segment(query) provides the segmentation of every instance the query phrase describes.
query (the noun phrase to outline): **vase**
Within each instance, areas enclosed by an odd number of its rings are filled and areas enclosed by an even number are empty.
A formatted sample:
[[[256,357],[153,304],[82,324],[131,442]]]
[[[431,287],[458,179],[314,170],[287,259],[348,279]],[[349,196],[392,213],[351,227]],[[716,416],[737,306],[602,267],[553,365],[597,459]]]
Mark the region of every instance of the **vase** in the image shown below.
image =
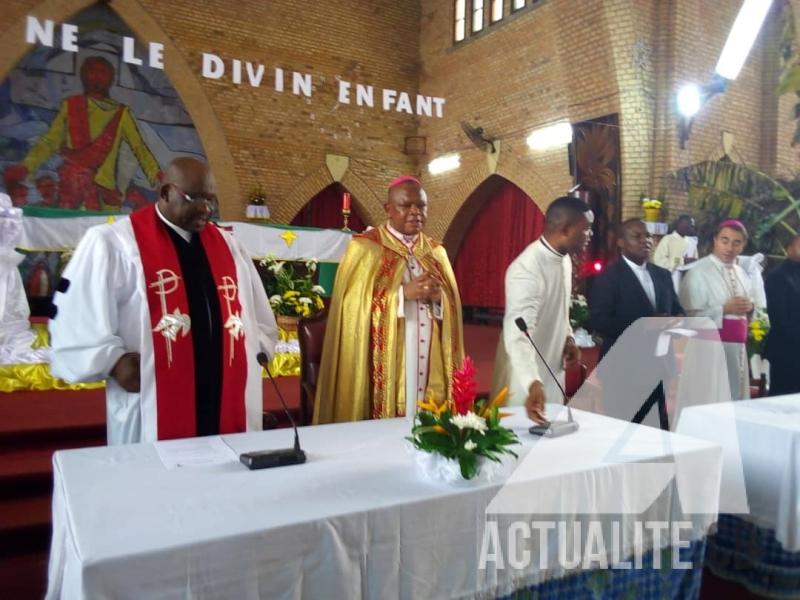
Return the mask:
[[[463,486],[479,485],[507,478],[511,473],[516,463],[515,457],[511,455],[503,455],[500,464],[482,457],[478,457],[478,472],[473,479],[465,480],[461,474],[459,462],[454,459],[447,458],[439,454],[426,452],[409,446],[419,472],[423,479],[430,481],[447,483],[452,485]]]
[[[300,318],[295,316],[278,315],[276,319],[278,327],[286,331],[295,332],[297,331]]]
[[[659,222],[660,218],[661,208],[659,207],[644,207],[644,220],[647,222]]]

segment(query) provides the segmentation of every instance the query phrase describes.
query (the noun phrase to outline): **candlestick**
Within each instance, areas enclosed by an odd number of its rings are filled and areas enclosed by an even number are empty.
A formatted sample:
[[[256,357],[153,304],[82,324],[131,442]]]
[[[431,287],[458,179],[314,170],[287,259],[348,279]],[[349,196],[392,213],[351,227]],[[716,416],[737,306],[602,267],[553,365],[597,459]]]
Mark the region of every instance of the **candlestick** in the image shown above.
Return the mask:
[[[344,223],[344,227],[343,225],[342,231],[349,232],[352,230],[348,227],[349,217],[351,213],[351,211],[348,207],[347,209],[343,208],[341,212],[342,212]]]

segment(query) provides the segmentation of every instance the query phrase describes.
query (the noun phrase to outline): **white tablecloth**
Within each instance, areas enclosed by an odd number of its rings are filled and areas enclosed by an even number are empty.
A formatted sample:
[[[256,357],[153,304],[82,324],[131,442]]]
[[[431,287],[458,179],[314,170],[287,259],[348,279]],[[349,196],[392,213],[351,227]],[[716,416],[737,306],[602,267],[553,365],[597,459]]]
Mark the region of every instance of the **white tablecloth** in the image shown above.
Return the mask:
[[[707,513],[684,539],[702,538],[717,512],[722,450],[714,444],[575,410],[581,429],[577,434],[557,439],[537,439],[526,433],[530,423],[519,410],[507,421],[524,441],[523,455],[507,484],[451,485],[422,479],[403,439],[408,433],[408,421],[400,419],[301,428],[301,439],[309,461],[304,465],[250,472],[239,463],[165,470],[152,444],[62,451],[54,456],[53,540],[48,598],[276,598],[295,599],[495,597],[561,575],[554,552],[547,569],[540,570],[537,557],[519,569],[477,568],[486,520],[496,519],[502,532],[516,516],[486,514],[490,503],[533,515],[549,514],[573,524],[589,506],[590,517],[610,519],[602,513],[626,513],[645,502],[641,515],[623,517],[622,541],[626,549],[634,548],[632,519],[673,521],[684,518],[674,485],[653,496],[648,481],[666,464],[686,465],[680,499]],[[223,437],[236,452],[283,447],[292,443],[289,429]],[[620,445],[624,430],[632,434]]]
[[[779,397],[693,407],[683,410],[677,430],[681,433],[720,443],[724,449],[722,497],[734,493],[737,486],[737,471],[743,471],[745,488],[749,505],[749,514],[740,516],[750,519],[758,525],[775,531],[776,538],[788,552],[800,552],[800,394]],[[732,412],[736,430],[714,426]]]

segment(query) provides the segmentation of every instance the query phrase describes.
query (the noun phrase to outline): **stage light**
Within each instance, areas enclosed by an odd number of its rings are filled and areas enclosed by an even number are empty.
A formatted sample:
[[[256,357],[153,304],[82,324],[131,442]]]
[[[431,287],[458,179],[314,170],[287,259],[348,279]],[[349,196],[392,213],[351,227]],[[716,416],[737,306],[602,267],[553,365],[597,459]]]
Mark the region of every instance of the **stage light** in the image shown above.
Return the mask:
[[[541,128],[533,131],[527,138],[527,143],[530,148],[534,150],[541,151],[569,144],[572,140],[573,135],[572,126],[567,122],[563,122]]]
[[[453,154],[445,155],[432,160],[428,165],[428,169],[431,175],[436,175],[459,168],[460,166],[460,155],[456,153]]]
[[[717,74],[726,79],[733,80],[737,78],[761,28],[772,3],[772,0],[745,0],[730,31],[715,70]]]
[[[685,84],[679,91],[677,97],[678,112],[685,117],[690,118],[697,114],[700,108],[702,100],[702,94],[699,86],[692,84]]]
[[[595,260],[592,264],[592,269],[594,273],[599,274],[603,269],[603,262],[599,260]]]

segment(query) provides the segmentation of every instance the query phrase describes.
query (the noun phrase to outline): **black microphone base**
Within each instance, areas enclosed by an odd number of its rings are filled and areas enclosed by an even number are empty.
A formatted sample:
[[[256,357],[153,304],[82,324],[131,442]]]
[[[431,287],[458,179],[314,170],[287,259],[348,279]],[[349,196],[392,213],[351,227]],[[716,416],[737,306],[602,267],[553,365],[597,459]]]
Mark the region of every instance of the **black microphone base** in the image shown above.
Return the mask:
[[[534,435],[552,438],[564,436],[578,431],[580,425],[575,421],[552,421],[543,425],[536,425],[530,428],[529,432]]]
[[[299,449],[291,448],[286,449],[262,451],[243,453],[240,456],[240,461],[251,470],[285,466],[306,463],[306,456],[305,452]]]

